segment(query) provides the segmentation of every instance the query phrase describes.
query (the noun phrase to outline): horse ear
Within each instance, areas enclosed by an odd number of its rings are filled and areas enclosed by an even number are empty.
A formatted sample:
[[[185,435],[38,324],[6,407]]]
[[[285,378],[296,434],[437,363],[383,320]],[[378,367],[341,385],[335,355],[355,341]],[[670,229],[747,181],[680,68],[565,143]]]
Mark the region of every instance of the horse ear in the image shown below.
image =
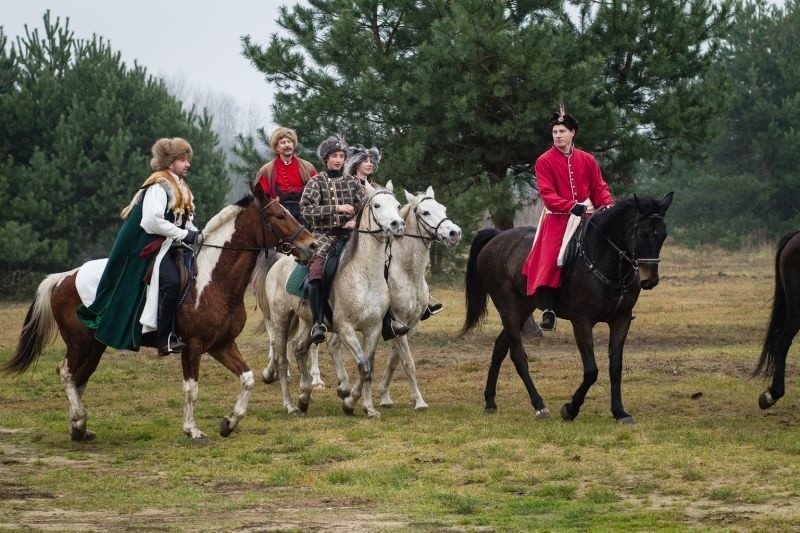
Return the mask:
[[[375,193],[375,189],[368,181],[364,186],[368,196],[370,196],[374,194]]]
[[[426,191],[426,196],[431,197],[429,198],[435,199],[434,191],[432,187],[433,186],[428,186],[427,190]]]
[[[390,180],[386,183],[385,188],[388,190],[392,192],[393,192],[394,189],[393,184],[391,180]]]
[[[406,201],[410,204],[415,202],[416,198],[416,197],[407,191],[408,190],[403,189],[404,193],[405,193]]]
[[[635,205],[638,211],[641,211],[641,208],[639,200],[637,195],[634,192],[633,196]]]
[[[257,200],[261,201],[265,201],[265,194],[262,187],[256,182],[250,184],[251,193]]]
[[[664,211],[665,213],[671,204],[673,199],[674,191],[672,191],[664,195],[660,203],[663,209],[663,213]]]

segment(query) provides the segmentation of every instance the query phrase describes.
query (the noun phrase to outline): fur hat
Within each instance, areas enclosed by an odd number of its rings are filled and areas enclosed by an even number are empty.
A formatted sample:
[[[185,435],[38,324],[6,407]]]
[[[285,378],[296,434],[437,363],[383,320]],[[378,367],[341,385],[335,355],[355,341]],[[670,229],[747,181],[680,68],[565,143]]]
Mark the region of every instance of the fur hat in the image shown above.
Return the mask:
[[[162,138],[156,141],[151,149],[152,157],[150,164],[152,171],[166,170],[174,161],[184,158],[191,160],[193,155],[191,145],[183,138],[176,137],[174,138]]]
[[[327,163],[327,160],[330,154],[337,151],[342,151],[347,153],[348,148],[345,140],[343,136],[339,134],[331,136],[324,140],[318,147],[317,153],[323,163]]]
[[[358,165],[369,158],[373,162],[376,171],[379,164],[381,156],[379,150],[375,147],[367,149],[362,144],[356,144],[348,148],[346,161],[344,167],[344,173],[350,175],[355,175]]]
[[[561,104],[559,110],[552,115],[548,123],[548,131],[552,132],[552,128],[557,125],[564,125],[570,130],[577,132],[578,128],[578,121],[571,115],[565,112],[564,104]]]
[[[289,128],[283,127],[279,127],[274,130],[269,139],[269,144],[273,151],[277,152],[277,146],[279,141],[284,138],[287,138],[292,141],[296,148],[298,143],[298,138],[295,130]]]

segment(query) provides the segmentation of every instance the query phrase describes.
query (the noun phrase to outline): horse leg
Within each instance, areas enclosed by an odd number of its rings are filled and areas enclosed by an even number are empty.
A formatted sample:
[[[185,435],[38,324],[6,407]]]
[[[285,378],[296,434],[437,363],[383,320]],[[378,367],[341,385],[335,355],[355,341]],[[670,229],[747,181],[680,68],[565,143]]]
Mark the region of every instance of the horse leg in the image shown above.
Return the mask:
[[[77,349],[73,346],[68,347],[67,354],[56,369],[70,405],[70,439],[77,442],[90,441],[96,437],[95,433],[87,430],[87,417],[85,407],[82,398],[89,378],[97,368],[105,346],[97,341],[92,337],[85,336],[86,341],[81,348]]]
[[[312,380],[312,387],[315,389],[325,389],[326,385],[322,379],[319,364],[319,345],[314,345],[310,347],[311,363],[311,368],[310,373]]]
[[[761,409],[767,409],[775,404],[785,393],[785,370],[788,351],[793,342],[794,338],[800,329],[800,323],[796,320],[791,323],[786,324],[776,338],[772,348],[772,355],[774,363],[774,369],[770,386],[759,397],[758,403]]]
[[[240,389],[235,404],[231,413],[221,421],[220,428],[220,435],[227,438],[237,426],[240,420],[245,416],[254,384],[254,374],[244,360],[235,342],[233,341],[219,349],[210,350],[209,353],[225,367],[237,376],[240,382]]]
[[[610,332],[609,343],[609,375],[611,390],[611,408],[612,414],[617,422],[624,424],[631,424],[635,423],[634,418],[626,412],[623,405],[621,388],[623,361],[623,353],[624,345],[631,323],[631,315],[618,317],[609,323]]]
[[[504,328],[498,336],[495,341],[484,393],[485,403],[485,413],[492,414],[497,413],[497,406],[495,402],[497,382],[501,365],[509,350],[509,346],[505,330]]]
[[[416,411],[422,411],[426,410],[430,407],[424,400],[418,386],[415,363],[411,354],[407,335],[394,339],[392,353],[380,387],[382,398],[380,405],[391,407],[393,403],[389,395],[389,388],[394,370],[400,360],[402,361],[404,370],[406,374],[409,384],[412,402]]]
[[[337,390],[337,396],[342,399],[348,398],[350,391],[350,385],[348,372],[341,355],[341,341],[338,334],[330,334],[328,341],[328,350],[335,367],[338,381]]]
[[[376,418],[380,416],[380,412],[374,408],[372,397],[372,382],[371,375],[364,381],[363,388],[363,395],[362,408],[369,418]],[[374,361],[378,340],[379,330],[375,329],[364,334],[364,349],[370,363],[370,367],[374,369]]]
[[[294,341],[295,349],[295,357],[298,367],[300,377],[299,382],[300,392],[298,400],[298,404],[299,408],[303,413],[307,412],[309,405],[313,400],[312,396],[313,388],[312,378],[309,372],[308,365],[308,356],[311,344],[310,341],[310,330],[301,326]]]
[[[354,413],[355,404],[362,395],[362,388],[367,381],[371,379],[371,373],[372,366],[370,360],[366,358],[357,337],[355,330],[351,324],[347,324],[340,327],[338,333],[340,340],[347,350],[351,353],[355,360],[359,371],[359,375],[352,387],[349,394],[342,402],[342,409],[346,414],[351,415]]]
[[[289,382],[289,363],[288,346],[292,343],[288,340],[289,330],[286,328],[287,324],[282,324],[280,330],[276,327],[272,327],[270,331],[270,338],[274,340],[274,353],[276,357],[277,375],[280,382],[283,402],[283,405],[289,415],[301,414],[301,410],[293,403]],[[298,354],[295,354],[296,359]]]
[[[543,399],[538,392],[529,371],[528,356],[522,344],[521,333],[522,326],[525,319],[523,319],[513,327],[504,323],[504,330],[506,333],[506,341],[510,349],[510,357],[520,378],[521,378],[526,389],[535,412],[534,417],[538,419],[549,418],[550,412],[546,406]]]
[[[209,442],[208,436],[197,428],[194,418],[194,406],[198,398],[199,392],[199,386],[198,381],[200,361],[200,353],[189,357],[185,348],[182,357],[184,408],[183,433],[196,442],[201,443]]]
[[[574,335],[580,352],[584,370],[583,379],[580,385],[573,395],[571,401],[563,405],[561,411],[562,418],[567,421],[572,421],[578,416],[580,409],[584,402],[586,394],[592,385],[597,381],[598,373],[593,346],[592,325],[584,321],[572,321]]]
[[[277,359],[275,353],[274,341],[270,337],[269,347],[268,365],[262,371],[262,381],[267,384],[271,384],[278,380]]]

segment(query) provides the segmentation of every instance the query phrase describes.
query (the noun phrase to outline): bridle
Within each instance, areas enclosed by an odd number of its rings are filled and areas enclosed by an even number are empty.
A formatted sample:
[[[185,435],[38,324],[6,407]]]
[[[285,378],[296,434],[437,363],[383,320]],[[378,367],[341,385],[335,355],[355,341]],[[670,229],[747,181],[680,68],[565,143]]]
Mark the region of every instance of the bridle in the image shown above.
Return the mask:
[[[630,291],[629,283],[633,279],[639,277],[639,264],[660,264],[660,258],[637,258],[635,246],[638,238],[638,226],[643,217],[637,216],[636,221],[630,233],[629,242],[633,242],[630,248],[634,251],[630,256],[620,247],[613,242],[610,237],[606,236],[605,240],[618,253],[618,267],[619,281],[614,281],[600,271],[594,261],[589,257],[585,244],[586,231],[590,225],[597,227],[592,218],[600,211],[596,211],[584,224],[578,243],[578,254],[583,260],[588,270],[604,284],[620,292],[620,299],[617,305],[621,302],[623,296]],[[651,214],[644,218],[653,219],[664,219],[664,214]],[[626,276],[622,277],[622,271],[626,264],[631,267]]]
[[[426,241],[437,242],[441,239],[438,238],[438,231],[441,225],[447,221],[451,220],[447,217],[445,217],[435,226],[428,223],[420,216],[419,211],[420,205],[426,200],[435,200],[434,198],[426,196],[420,199],[418,203],[414,206],[413,211],[419,228],[420,227],[428,234],[426,235],[404,233],[404,237],[418,238]]]
[[[373,221],[378,227],[378,229],[355,229],[356,232],[368,234],[380,242],[386,243],[389,247],[392,240],[388,235],[386,242],[380,239],[379,235],[382,234],[390,233],[389,228],[382,225],[375,215],[372,205],[372,200],[377,196],[383,194],[394,196],[393,193],[387,190],[379,190],[369,197],[369,201],[367,204],[370,216],[370,228]]]
[[[272,204],[279,201],[278,197],[273,199],[263,206],[258,198],[254,197],[254,203],[257,208],[262,229],[262,233],[265,237],[264,241],[266,241],[266,235],[271,234],[276,240],[275,248],[282,253],[289,254],[295,249],[294,242],[306,228],[301,223],[296,230],[288,237],[281,237],[275,230],[274,226],[269,221],[267,217],[266,212]],[[206,247],[224,250],[260,252],[267,251],[270,247],[265,245],[261,247],[237,247],[208,244],[201,242],[195,255],[199,254],[200,250]]]

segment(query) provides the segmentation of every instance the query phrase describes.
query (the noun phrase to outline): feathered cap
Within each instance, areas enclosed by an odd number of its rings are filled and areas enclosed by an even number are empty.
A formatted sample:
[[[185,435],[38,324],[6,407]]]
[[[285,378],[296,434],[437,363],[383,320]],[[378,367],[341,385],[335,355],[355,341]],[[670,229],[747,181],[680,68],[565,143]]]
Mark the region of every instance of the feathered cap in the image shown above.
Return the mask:
[[[381,157],[379,150],[375,147],[367,149],[361,144],[356,144],[348,148],[346,161],[344,167],[344,173],[350,175],[355,175],[358,165],[369,158],[372,162],[376,171],[379,164]]]
[[[156,141],[151,149],[152,157],[150,164],[152,170],[157,171],[166,170],[174,161],[185,158],[191,161],[193,154],[192,146],[183,138],[176,137],[174,138],[162,138]]]
[[[577,132],[578,128],[578,121],[571,115],[565,112],[564,104],[562,103],[559,108],[559,111],[554,113],[551,117],[548,123],[548,128],[551,132],[554,126],[559,125],[564,125],[570,130]]]
[[[280,140],[284,138],[287,138],[292,141],[296,148],[298,143],[298,138],[295,130],[289,128],[283,127],[279,127],[273,131],[270,137],[269,142],[270,146],[272,150],[277,152],[277,145]]]
[[[345,140],[343,136],[339,134],[331,136],[324,140],[318,147],[317,153],[323,163],[327,163],[327,160],[330,154],[337,151],[341,151],[347,153],[348,148]]]

